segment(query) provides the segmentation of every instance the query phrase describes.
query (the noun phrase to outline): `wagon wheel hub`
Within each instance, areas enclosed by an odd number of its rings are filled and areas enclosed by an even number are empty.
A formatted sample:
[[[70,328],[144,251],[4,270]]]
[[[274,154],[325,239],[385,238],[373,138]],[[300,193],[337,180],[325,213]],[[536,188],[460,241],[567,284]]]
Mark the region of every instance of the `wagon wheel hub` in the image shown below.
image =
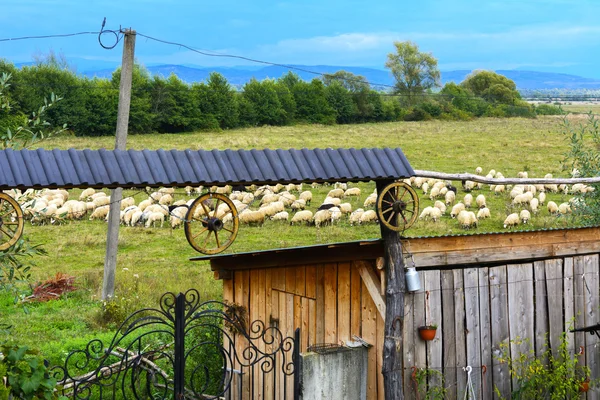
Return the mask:
[[[221,230],[224,226],[223,221],[218,218],[214,217],[207,220],[207,227],[209,231],[213,232],[217,232]]]
[[[403,213],[407,208],[407,203],[401,200],[398,200],[394,202],[392,206],[394,212],[397,213]]]

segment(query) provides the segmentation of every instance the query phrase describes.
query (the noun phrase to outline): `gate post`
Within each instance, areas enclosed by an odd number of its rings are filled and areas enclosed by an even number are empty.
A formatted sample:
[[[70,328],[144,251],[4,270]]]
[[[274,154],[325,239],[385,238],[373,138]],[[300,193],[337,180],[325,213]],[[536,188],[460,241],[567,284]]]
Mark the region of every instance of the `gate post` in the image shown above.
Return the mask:
[[[176,297],[175,301],[174,324],[175,331],[174,332],[174,399],[179,400],[184,399],[185,381],[185,295],[180,292]]]
[[[294,400],[300,400],[300,380],[301,369],[300,346],[300,328],[296,328],[294,335],[294,346],[293,357],[294,369],[293,392]]]

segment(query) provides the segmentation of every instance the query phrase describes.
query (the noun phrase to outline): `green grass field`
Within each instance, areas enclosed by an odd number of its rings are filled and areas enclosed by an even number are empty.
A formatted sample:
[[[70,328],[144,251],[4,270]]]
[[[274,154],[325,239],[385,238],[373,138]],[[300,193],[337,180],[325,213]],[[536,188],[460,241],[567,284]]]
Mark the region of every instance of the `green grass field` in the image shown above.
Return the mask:
[[[0,332],[0,342],[17,342],[41,349],[42,353],[54,361],[64,357],[66,351],[83,344],[95,336],[108,337],[115,327],[115,321],[140,307],[155,306],[158,298],[164,291],[178,291],[193,287],[199,289],[207,299],[221,297],[221,283],[213,279],[207,262],[189,262],[190,258],[198,255],[187,242],[182,229],[172,231],[169,227],[149,229],[123,226],[120,230],[116,295],[118,308],[112,319],[104,312],[99,298],[102,281],[106,234],[106,223],[86,220],[59,225],[26,226],[25,234],[33,244],[41,244],[48,252],[47,256],[37,258],[33,275],[36,280],[42,280],[61,272],[75,276],[78,290],[57,301],[41,304],[14,305],[12,293],[0,292],[0,321],[13,327]],[[542,117],[535,119],[482,119],[464,122],[440,121],[328,126],[266,127],[231,131],[165,135],[154,134],[129,136],[128,148],[203,149],[354,147],[402,147],[413,168],[453,173],[472,172],[480,165],[486,174],[492,168],[508,177],[516,175],[518,171],[529,171],[529,177],[542,177],[547,173],[566,177],[560,163],[568,147],[561,132],[560,117]],[[379,238],[379,225],[351,226],[345,221],[333,227],[302,227],[268,221],[263,227],[241,226],[238,236],[228,253],[374,238]],[[481,222],[477,229],[465,231],[447,214],[437,223],[420,221],[405,232],[405,236],[437,235],[504,231],[502,223],[507,214],[515,211],[509,206],[508,195],[494,196],[486,186],[480,192],[486,195],[493,218]],[[60,137],[42,143],[47,148],[113,148],[113,138],[90,138]],[[518,229],[566,227],[577,223],[571,217],[554,217],[543,208],[529,226],[522,226]],[[374,190],[374,183],[361,183],[361,199],[351,200],[354,209],[362,206],[365,197]],[[331,187],[314,189],[313,210],[320,204]],[[558,203],[568,200],[569,196],[554,194],[547,198]],[[147,197],[145,193],[126,192],[139,202]],[[433,204],[432,200],[422,196],[420,209]],[[179,189],[177,197],[188,198]],[[459,190],[458,200],[466,194]],[[73,191],[73,196],[78,197],[79,191]]]

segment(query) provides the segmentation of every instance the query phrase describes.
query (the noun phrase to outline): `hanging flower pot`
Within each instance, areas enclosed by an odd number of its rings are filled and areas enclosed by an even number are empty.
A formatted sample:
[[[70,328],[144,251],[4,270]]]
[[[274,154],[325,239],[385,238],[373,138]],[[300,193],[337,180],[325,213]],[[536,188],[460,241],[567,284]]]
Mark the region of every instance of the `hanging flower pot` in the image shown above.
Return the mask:
[[[422,326],[418,328],[420,338],[426,341],[430,341],[434,339],[436,334],[437,329],[437,325],[429,325],[425,326]]]
[[[588,392],[589,390],[589,385],[590,381],[589,378],[580,383],[579,388],[579,392]]]

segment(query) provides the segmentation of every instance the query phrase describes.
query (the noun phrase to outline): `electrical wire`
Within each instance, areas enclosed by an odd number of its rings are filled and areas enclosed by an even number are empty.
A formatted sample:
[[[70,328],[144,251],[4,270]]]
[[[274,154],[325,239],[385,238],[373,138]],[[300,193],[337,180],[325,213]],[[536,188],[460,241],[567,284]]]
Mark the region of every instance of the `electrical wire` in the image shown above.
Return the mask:
[[[83,31],[85,32],[81,32],[62,34],[43,35],[37,36],[29,36],[9,38],[0,38],[0,42],[15,41],[35,39],[39,39],[56,38],[70,37],[84,35],[96,35],[101,32],[87,31]]]

